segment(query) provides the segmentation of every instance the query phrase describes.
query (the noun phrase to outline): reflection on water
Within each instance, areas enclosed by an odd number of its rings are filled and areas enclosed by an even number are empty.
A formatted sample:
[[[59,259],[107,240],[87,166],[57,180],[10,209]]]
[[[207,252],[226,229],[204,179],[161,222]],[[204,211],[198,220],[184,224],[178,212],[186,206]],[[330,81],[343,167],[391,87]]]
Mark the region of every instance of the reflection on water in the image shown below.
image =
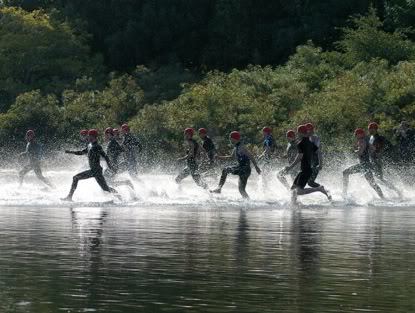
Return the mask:
[[[165,207],[85,208],[45,208],[25,207],[0,209],[0,312],[215,312],[415,312],[415,263],[415,210],[408,208],[320,208],[284,209],[258,208],[253,209],[164,206]]]

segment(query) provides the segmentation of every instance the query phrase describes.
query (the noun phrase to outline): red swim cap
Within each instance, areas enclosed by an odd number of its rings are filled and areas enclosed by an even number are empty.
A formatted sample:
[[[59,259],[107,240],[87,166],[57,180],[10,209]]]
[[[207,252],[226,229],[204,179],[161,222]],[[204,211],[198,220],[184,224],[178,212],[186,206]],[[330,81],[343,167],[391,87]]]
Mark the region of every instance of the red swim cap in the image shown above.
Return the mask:
[[[98,137],[98,131],[95,129],[91,129],[88,131],[88,135],[94,137]]]
[[[198,131],[199,134],[207,134],[207,129],[203,128],[200,128]]]
[[[362,137],[365,136],[365,132],[364,129],[360,128],[358,128],[354,131],[354,135],[358,137]]]
[[[130,130],[130,126],[129,128],[128,123],[127,125],[126,123],[122,125],[121,128],[123,131],[129,132]]]
[[[272,129],[269,127],[265,127],[262,129],[263,133],[270,134],[272,133]]]
[[[307,127],[307,131],[310,131],[314,130],[314,125],[311,123],[307,123],[308,124],[305,124],[306,129]]]
[[[36,135],[35,134],[33,130],[27,130],[26,135],[26,137],[30,137],[32,138]]]
[[[238,140],[239,141],[241,137],[241,134],[237,131],[232,131],[230,134],[230,138],[236,140]]]
[[[368,129],[370,130],[373,129],[377,130],[379,127],[379,126],[376,122],[372,122],[368,125]]]
[[[114,133],[113,129],[109,127],[105,129],[105,134],[108,134],[113,135]]]
[[[83,136],[89,135],[88,134],[88,130],[84,129],[80,131],[80,135]]]
[[[296,135],[294,131],[292,130],[288,130],[286,134],[286,137],[289,138],[295,138]]]
[[[302,134],[306,134],[308,130],[306,126],[307,125],[301,125],[297,127],[297,133]]]
[[[192,128],[187,128],[184,130],[184,134],[187,135],[193,136],[194,134],[194,129]]]

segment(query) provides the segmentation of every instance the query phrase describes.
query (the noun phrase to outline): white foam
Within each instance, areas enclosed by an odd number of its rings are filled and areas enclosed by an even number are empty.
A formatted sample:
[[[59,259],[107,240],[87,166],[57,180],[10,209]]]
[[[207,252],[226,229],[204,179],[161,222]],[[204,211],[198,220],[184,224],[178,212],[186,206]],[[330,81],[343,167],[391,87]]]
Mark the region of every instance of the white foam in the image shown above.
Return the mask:
[[[80,206],[85,205],[97,206],[101,205],[113,205],[108,201],[113,201],[114,205],[129,206],[173,205],[211,207],[230,207],[253,208],[260,207],[281,208],[286,207],[290,202],[290,193],[276,178],[276,170],[268,184],[268,189],[264,190],[261,177],[253,173],[248,182],[247,191],[251,198],[250,200],[243,200],[238,192],[237,177],[230,175],[220,195],[210,193],[197,186],[190,177],[186,178],[179,187],[174,181],[175,175],[156,172],[140,175],[140,181],[134,183],[138,200],[132,198],[130,193],[126,187],[117,188],[122,196],[123,201],[114,200],[113,196],[102,191],[97,184],[94,179],[80,181],[74,197],[74,202]],[[399,198],[391,191],[381,185],[388,200],[383,201],[379,200],[376,194],[361,175],[351,175],[348,199],[344,200],[341,195],[342,183],[341,171],[325,169],[318,178],[318,182],[322,183],[332,194],[334,202],[330,202],[320,193],[299,197],[299,201],[304,205],[319,206],[367,206],[371,205],[408,206],[415,204],[415,199],[412,195],[412,186],[408,186],[402,183],[396,174],[389,176],[404,195],[404,199]],[[28,174],[22,187],[18,186],[17,170],[11,169],[0,169],[0,183],[2,187],[0,191],[0,206],[61,206],[66,207],[70,204],[60,201],[68,193],[72,180],[72,176],[78,172],[79,168],[69,170],[45,170],[44,175],[49,178],[57,189],[50,190],[37,180],[33,173]],[[218,182],[219,176],[215,178],[206,178],[210,188],[215,188]]]

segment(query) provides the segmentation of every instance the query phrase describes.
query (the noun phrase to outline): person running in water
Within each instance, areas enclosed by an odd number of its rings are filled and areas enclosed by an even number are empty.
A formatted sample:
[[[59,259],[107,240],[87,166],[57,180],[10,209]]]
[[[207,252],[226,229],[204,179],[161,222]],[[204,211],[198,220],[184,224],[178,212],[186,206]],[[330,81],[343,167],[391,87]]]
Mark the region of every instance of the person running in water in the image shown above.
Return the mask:
[[[36,142],[35,138],[35,134],[33,130],[27,130],[25,138],[27,143],[25,152],[19,154],[20,158],[27,158],[28,162],[22,169],[19,173],[19,182],[22,186],[24,177],[27,173],[33,170],[38,179],[48,186],[53,188],[53,186],[48,179],[43,176],[40,165],[41,157],[41,146]]]
[[[264,164],[262,174],[263,179],[262,180],[265,188],[266,188],[270,179],[272,168],[272,159],[273,153],[275,149],[275,144],[274,139],[272,135],[272,129],[269,127],[263,127],[262,131],[263,135],[263,146],[264,150],[263,152],[259,157],[260,160],[264,160]]]
[[[208,159],[208,164],[211,168],[214,164],[214,160],[216,152],[216,148],[212,140],[207,134],[207,130],[204,128],[200,128],[198,131],[199,137],[201,138],[202,142],[202,146],[207,155]]]
[[[308,123],[304,126],[306,126],[308,134],[310,140],[317,148],[317,149],[314,153],[313,151],[311,167],[312,165],[312,174],[309,181],[308,180],[308,185],[311,187],[319,187],[320,185],[315,181],[319,173],[319,172],[322,168],[322,164],[323,160],[321,150],[321,143],[320,139],[314,132],[314,125],[310,123]]]
[[[390,182],[385,179],[383,173],[383,154],[385,147],[386,142],[386,138],[378,134],[378,130],[379,126],[376,122],[371,122],[368,126],[369,134],[371,135],[369,141],[369,149],[370,159],[372,163],[373,170],[375,177],[379,179],[382,183],[390,189],[396,192],[401,197],[401,192]]]
[[[124,137],[123,140],[122,146],[124,147],[126,160],[127,164],[127,169],[130,175],[135,178],[135,176],[136,178],[138,173],[137,168],[137,163],[136,154],[137,152],[141,152],[142,148],[141,144],[135,136],[131,134],[130,129],[130,127],[126,124],[121,125],[121,130]]]
[[[177,161],[182,161],[187,160],[187,165],[180,173],[175,180],[177,184],[180,184],[182,180],[191,175],[196,184],[202,188],[207,189],[207,185],[201,178],[197,162],[200,156],[200,147],[198,143],[193,139],[194,133],[194,128],[186,128],[184,131],[184,137],[188,145],[187,154],[183,157],[178,159]]]
[[[73,195],[77,187],[79,180],[83,180],[91,178],[95,178],[95,179],[99,185],[104,191],[113,193],[118,195],[116,190],[108,186],[108,185],[103,175],[103,170],[100,164],[100,159],[102,156],[105,160],[109,168],[113,170],[112,164],[102,148],[98,143],[97,139],[98,135],[98,131],[96,129],[92,129],[88,131],[89,144],[88,147],[82,150],[78,151],[74,151],[66,150],[65,153],[77,155],[83,155],[87,154],[89,163],[90,169],[82,172],[74,176],[71,188],[68,196],[62,199],[66,201],[72,201]]]
[[[291,130],[288,130],[286,134],[287,141],[288,141],[286,150],[284,155],[287,160],[289,164],[293,163],[296,157],[297,153],[296,136],[295,131]],[[280,181],[287,189],[291,189],[291,186],[288,182],[285,176],[288,174],[294,179],[295,178],[294,174],[293,169],[288,173],[284,174],[284,170],[279,173],[277,177]]]
[[[218,187],[210,192],[217,193],[221,193],[222,188],[226,181],[228,174],[238,175],[239,179],[238,183],[239,191],[243,198],[249,198],[249,197],[246,191],[246,187],[248,179],[251,173],[251,167],[250,163],[252,162],[258,174],[261,174],[261,171],[251,153],[242,145],[241,140],[241,136],[238,131],[234,131],[230,133],[230,139],[231,143],[235,146],[233,151],[231,155],[227,156],[217,156],[217,158],[221,160],[225,160],[236,159],[238,164],[233,166],[225,167],[222,172]]]
[[[369,151],[369,140],[365,132],[362,128],[357,128],[354,133],[357,141],[357,149],[355,152],[359,159],[359,163],[352,166],[348,168],[343,171],[343,196],[346,197],[348,188],[349,178],[350,175],[359,173],[364,174],[365,178],[372,188],[376,191],[380,198],[384,198],[383,192],[380,187],[376,183],[372,171],[372,167],[370,162]]]
[[[297,131],[300,141],[297,145],[297,154],[294,161],[290,165],[286,167],[283,173],[286,174],[299,163],[301,162],[301,169],[295,179],[291,188],[292,190],[292,200],[295,204],[298,195],[304,195],[316,192],[320,192],[326,195],[329,200],[331,200],[331,196],[329,194],[325,189],[324,186],[313,187],[309,188],[305,188],[313,173],[312,170],[312,162],[313,154],[318,150],[317,146],[310,141],[309,135],[309,131],[305,125],[300,125],[297,129]]]
[[[400,124],[395,130],[395,136],[397,141],[399,145],[399,153],[401,165],[406,167],[413,164],[414,159],[415,145],[415,130],[411,128],[408,122],[404,120]]]
[[[104,132],[105,136],[105,140],[108,142],[107,149],[106,153],[112,165],[112,168],[107,168],[104,172],[104,177],[115,187],[124,185],[127,186],[134,190],[134,186],[130,180],[116,181],[115,177],[119,172],[120,168],[125,168],[119,161],[119,157],[124,151],[120,144],[116,141],[114,134],[113,129],[109,127]]]

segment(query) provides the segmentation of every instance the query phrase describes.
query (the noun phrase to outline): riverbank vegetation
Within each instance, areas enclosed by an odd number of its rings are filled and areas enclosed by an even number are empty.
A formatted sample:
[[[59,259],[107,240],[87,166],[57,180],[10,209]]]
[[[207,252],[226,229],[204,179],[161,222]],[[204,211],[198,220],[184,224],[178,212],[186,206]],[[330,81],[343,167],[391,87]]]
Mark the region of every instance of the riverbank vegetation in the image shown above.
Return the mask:
[[[259,142],[263,125],[272,125],[276,136],[283,136],[286,130],[306,121],[314,122],[327,145],[336,150],[351,141],[353,128],[363,127],[371,120],[379,121],[384,133],[392,139],[393,128],[404,118],[414,123],[415,105],[415,44],[410,22],[415,10],[411,1],[350,1],[345,9],[342,1],[323,1],[319,4],[293,8],[289,5],[262,3],[247,1],[198,1],[198,9],[191,10],[194,1],[179,1],[170,7],[160,1],[127,1],[118,7],[115,0],[107,7],[99,1],[71,1],[71,5],[46,0],[42,1],[4,1],[0,9],[0,141],[5,146],[13,139],[21,139],[26,128],[34,128],[46,143],[50,142],[75,140],[80,128],[116,126],[128,121],[135,132],[150,145],[162,149],[176,148],[182,141],[182,129],[186,127],[207,127],[213,135],[225,141],[227,132],[237,129],[252,143]]]

